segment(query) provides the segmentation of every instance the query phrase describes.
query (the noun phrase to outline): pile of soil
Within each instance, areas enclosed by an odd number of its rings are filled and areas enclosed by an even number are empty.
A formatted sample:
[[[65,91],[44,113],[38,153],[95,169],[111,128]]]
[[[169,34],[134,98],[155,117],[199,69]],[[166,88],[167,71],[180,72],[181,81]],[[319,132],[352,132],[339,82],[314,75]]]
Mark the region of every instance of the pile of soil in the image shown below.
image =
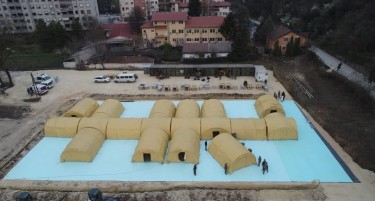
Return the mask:
[[[353,159],[356,162],[363,168],[375,171],[375,135],[373,135],[375,128],[374,120],[375,118],[375,102],[369,95],[368,91],[352,83],[342,76],[335,72],[330,72],[313,55],[307,54],[296,58],[282,61],[270,61],[270,66],[273,67],[275,77],[279,80],[298,103],[309,112],[314,119],[328,132]],[[315,98],[311,99],[304,94],[296,83],[296,80],[304,86]]]
[[[22,106],[4,105],[0,105],[0,118],[17,119],[19,119],[24,117],[28,115],[31,111],[30,107],[28,106]]]

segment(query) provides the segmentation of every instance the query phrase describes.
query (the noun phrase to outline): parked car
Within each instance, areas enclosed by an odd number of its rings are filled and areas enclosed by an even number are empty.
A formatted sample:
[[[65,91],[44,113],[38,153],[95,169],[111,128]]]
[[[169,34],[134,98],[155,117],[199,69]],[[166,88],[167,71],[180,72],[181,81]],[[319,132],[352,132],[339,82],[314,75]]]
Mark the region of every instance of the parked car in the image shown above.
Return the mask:
[[[47,93],[48,91],[48,89],[46,85],[40,84],[34,84],[36,85],[32,85],[30,88],[32,89],[31,93],[32,91],[32,94],[36,94],[43,95]]]
[[[37,74],[36,77],[36,81],[34,81],[38,84],[41,84],[47,86],[48,88],[52,88],[53,87],[55,82],[54,78],[44,73],[40,74]]]
[[[117,83],[122,82],[127,82],[127,83],[131,82],[135,82],[137,80],[138,76],[136,74],[132,73],[122,73],[118,75],[117,75],[114,81],[115,82]]]
[[[96,76],[94,80],[95,80],[96,83],[109,83],[111,81],[109,77],[105,76]]]

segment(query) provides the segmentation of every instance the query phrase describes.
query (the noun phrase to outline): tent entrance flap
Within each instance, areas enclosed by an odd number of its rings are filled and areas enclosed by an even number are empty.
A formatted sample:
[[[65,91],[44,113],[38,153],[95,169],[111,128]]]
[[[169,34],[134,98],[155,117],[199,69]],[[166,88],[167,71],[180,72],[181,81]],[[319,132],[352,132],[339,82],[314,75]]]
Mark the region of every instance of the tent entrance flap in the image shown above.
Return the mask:
[[[271,110],[270,113],[276,113],[278,111],[276,110]]]
[[[218,131],[212,131],[213,137],[214,138],[221,133]]]
[[[185,161],[186,160],[186,156],[185,152],[180,152],[178,155],[179,160],[181,161]]]
[[[143,156],[144,162],[151,162],[151,154],[148,153],[144,153]]]
[[[71,117],[78,117],[75,115],[71,115]]]

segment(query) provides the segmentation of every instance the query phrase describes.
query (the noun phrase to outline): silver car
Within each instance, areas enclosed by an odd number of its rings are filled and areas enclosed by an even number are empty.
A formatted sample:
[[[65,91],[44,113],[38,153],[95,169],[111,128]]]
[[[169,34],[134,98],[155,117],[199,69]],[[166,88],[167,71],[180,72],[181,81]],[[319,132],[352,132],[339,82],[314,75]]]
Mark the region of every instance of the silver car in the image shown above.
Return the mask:
[[[105,76],[96,76],[95,78],[95,82],[98,83],[109,83],[111,81],[109,77]]]

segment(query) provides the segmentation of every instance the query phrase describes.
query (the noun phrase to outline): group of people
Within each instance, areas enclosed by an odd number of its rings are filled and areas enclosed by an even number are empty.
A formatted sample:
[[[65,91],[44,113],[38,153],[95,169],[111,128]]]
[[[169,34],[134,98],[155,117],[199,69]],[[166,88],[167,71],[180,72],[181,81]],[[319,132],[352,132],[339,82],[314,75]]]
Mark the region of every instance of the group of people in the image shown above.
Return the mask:
[[[285,92],[283,90],[280,94],[280,91],[276,92],[278,93],[274,92],[274,97],[277,99],[281,99],[279,100],[284,101],[285,100],[285,96],[286,96]]]
[[[261,156],[259,156],[258,159],[258,164],[256,165],[260,166],[260,164],[262,164],[262,171],[264,175],[266,171],[268,174],[268,164],[266,160],[264,158],[262,163],[261,160],[262,162],[262,160]]]

